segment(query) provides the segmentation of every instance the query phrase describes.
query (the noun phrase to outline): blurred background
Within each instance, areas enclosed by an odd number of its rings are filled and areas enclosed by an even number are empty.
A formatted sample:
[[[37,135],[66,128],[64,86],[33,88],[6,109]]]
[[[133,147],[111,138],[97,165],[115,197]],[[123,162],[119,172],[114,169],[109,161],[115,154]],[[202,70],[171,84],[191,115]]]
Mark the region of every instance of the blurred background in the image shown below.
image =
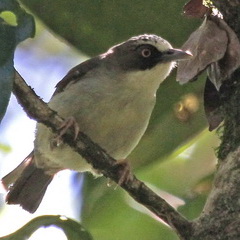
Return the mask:
[[[35,38],[27,40],[20,44],[15,52],[14,65],[27,82],[44,101],[48,101],[54,91],[54,87],[71,68],[90,57],[105,51],[111,46],[138,34],[153,33],[161,36],[171,42],[174,47],[180,48],[191,32],[199,26],[201,20],[187,19],[182,16],[182,8],[186,1],[160,0],[145,1],[139,0],[129,2],[125,0],[118,1],[96,0],[90,2],[86,0],[76,0],[70,1],[62,0],[49,3],[47,0],[23,0],[24,7],[35,16],[37,32]],[[136,176],[148,185],[189,219],[197,218],[203,207],[210,188],[216,163],[214,152],[218,145],[218,137],[216,132],[209,132],[203,109],[203,93],[205,76],[201,76],[197,81],[181,86],[175,81],[176,69],[171,75],[161,86],[158,92],[157,103],[147,131],[140,143],[128,159]],[[16,230],[31,219],[39,215],[52,214],[61,214],[80,221],[87,230],[98,240],[125,239],[156,239],[174,240],[178,238],[169,228],[147,210],[135,202],[120,188],[115,185],[108,186],[108,179],[102,178],[95,179],[89,174],[79,174],[68,171],[63,171],[56,176],[50,185],[40,207],[33,215],[26,212],[17,206],[7,206],[4,202],[4,193],[0,194],[0,236],[6,235]],[[0,133],[0,176],[2,177],[19,164],[29,153],[33,147],[35,122],[29,119],[17,102],[14,96],[12,96],[7,112],[1,124]],[[67,239],[61,231],[54,228],[40,230],[32,235],[31,240],[44,239]],[[9,13],[8,19],[12,18]]]

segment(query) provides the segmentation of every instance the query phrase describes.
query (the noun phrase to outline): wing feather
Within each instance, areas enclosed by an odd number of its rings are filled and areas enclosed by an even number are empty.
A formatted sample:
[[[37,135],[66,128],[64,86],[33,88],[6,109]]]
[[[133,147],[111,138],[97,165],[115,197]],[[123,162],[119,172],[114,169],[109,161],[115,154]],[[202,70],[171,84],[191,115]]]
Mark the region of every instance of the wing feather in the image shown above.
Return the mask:
[[[81,63],[70,70],[67,74],[62,80],[57,83],[55,92],[54,92],[53,96],[63,91],[69,83],[73,83],[79,81],[90,71],[96,68],[100,65],[101,60],[99,56],[98,56]]]

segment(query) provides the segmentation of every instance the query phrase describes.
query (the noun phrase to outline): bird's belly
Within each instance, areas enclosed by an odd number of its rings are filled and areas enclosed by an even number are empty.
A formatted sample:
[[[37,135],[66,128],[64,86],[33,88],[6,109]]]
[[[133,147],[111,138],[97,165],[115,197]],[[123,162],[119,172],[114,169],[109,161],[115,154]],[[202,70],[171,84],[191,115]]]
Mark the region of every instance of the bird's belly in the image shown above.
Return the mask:
[[[105,150],[114,158],[118,160],[120,159],[124,159],[128,156],[138,143],[145,131],[149,122],[152,110],[154,105],[154,101],[144,101],[143,105],[139,99],[134,99],[130,100],[120,99],[117,102],[114,98],[111,100],[109,99],[103,100],[97,104],[95,102],[94,107],[86,107],[87,110],[79,111],[75,116],[79,124],[80,129]],[[93,109],[90,112],[89,109]]]
[[[147,127],[152,110],[154,105],[154,101],[144,102],[141,104],[138,99],[127,100],[115,99],[101,99],[101,101],[91,100],[91,98],[83,100],[73,99],[73,102],[68,102],[67,105],[72,106],[70,110],[62,107],[67,103],[59,106],[57,98],[50,102],[50,107],[58,112],[61,116],[65,118],[74,116],[79,125],[80,131],[81,131],[88,135],[91,139],[102,147],[110,155],[117,160],[126,158],[139,142]],[[87,171],[92,169],[81,156],[80,156],[69,147],[63,143],[61,146],[52,148],[51,143],[55,135],[47,128],[41,124],[38,124],[37,128],[35,144],[35,150],[36,160],[39,166],[46,169],[59,167],[63,169],[67,168],[79,171]],[[149,103],[149,107],[145,105]],[[61,102],[64,101],[62,97]]]
[[[149,118],[146,116],[142,118],[137,117],[135,112],[129,112],[123,109],[121,113],[120,112],[112,111],[112,113],[104,116],[100,119],[98,121],[95,125],[95,127],[86,130],[86,134],[88,135],[114,158],[118,160],[121,159],[125,159],[135,147],[141,138],[145,131],[148,123]]]

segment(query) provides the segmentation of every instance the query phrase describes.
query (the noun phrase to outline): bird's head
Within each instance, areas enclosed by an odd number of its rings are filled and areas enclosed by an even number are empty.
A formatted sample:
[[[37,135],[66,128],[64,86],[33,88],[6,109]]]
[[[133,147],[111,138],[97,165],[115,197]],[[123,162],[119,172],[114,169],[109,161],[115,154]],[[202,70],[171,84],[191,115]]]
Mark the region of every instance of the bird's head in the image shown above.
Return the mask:
[[[133,37],[126,41],[110,48],[106,53],[101,55],[102,58],[110,59],[111,63],[110,65],[119,70],[129,75],[139,79],[139,83],[141,78],[145,81],[144,79],[150,83],[151,79],[157,79],[158,85],[168,76],[172,69],[176,65],[176,61],[189,59],[192,55],[188,52],[178,49],[174,49],[169,42],[160,37],[156,35],[145,34],[139,36]]]

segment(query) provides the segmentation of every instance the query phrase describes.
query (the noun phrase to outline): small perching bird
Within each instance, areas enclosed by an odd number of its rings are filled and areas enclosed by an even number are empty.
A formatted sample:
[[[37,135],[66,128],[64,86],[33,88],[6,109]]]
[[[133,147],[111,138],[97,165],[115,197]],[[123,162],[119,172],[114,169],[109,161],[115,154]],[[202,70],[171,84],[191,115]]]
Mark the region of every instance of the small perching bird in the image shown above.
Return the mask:
[[[125,159],[136,146],[146,130],[156,99],[156,92],[160,84],[169,74],[175,65],[175,61],[187,59],[191,57],[190,53],[173,48],[167,41],[158,36],[145,34],[131,38],[125,42],[112,47],[105,53],[86,61],[75,67],[57,84],[56,89],[49,103],[49,107],[56,111],[59,115],[66,119],[74,119],[81,131],[88,135],[91,139],[102,147],[111,156],[117,160]],[[64,169],[70,169],[82,172],[87,171],[96,172],[83,158],[66,144],[56,144],[57,136],[43,124],[37,123],[36,138],[34,142],[34,149],[19,166],[2,179],[2,184],[8,192],[6,198],[7,204],[19,204],[26,210],[32,213],[36,211],[44,195],[48,185],[56,173]]]

